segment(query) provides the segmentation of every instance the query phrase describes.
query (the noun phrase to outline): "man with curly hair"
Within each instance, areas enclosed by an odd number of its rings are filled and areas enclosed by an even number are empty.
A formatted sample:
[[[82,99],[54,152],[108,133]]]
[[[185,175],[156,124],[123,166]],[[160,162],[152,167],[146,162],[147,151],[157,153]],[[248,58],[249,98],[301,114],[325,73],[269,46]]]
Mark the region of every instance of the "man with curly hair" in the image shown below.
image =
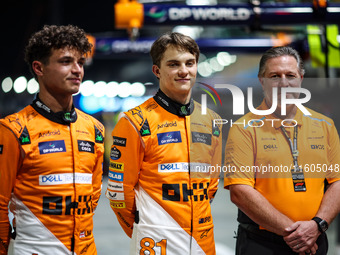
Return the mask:
[[[84,75],[84,64],[92,46],[87,39],[85,32],[76,26],[52,26],[46,26],[32,36],[26,48],[25,59],[32,73],[39,84],[40,90],[32,104],[26,107],[19,112],[0,120],[0,254],[51,254],[55,255],[76,254],[97,254],[93,236],[93,214],[96,207],[101,193],[104,128],[102,124],[92,117],[74,108],[72,95],[78,92]],[[8,217],[8,205],[14,216],[12,232]]]

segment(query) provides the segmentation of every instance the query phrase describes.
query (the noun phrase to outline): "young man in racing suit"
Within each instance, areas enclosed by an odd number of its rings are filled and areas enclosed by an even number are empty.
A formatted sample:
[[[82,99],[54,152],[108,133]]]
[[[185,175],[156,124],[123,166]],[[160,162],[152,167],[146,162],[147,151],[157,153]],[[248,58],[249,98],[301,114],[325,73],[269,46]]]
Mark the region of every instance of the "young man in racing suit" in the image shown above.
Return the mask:
[[[104,128],[102,124],[90,116],[74,108],[72,95],[78,92],[84,73],[85,58],[91,49],[91,45],[88,41],[83,30],[74,26],[53,26],[46,26],[40,31],[34,34],[27,45],[25,59],[39,84],[40,91],[33,103],[19,112],[0,120],[0,254],[30,255],[35,254],[41,255],[46,254],[60,255],[71,254],[97,254],[92,231],[93,227],[93,214],[96,207],[101,193]],[[11,229],[8,217],[8,205],[10,201],[10,208],[14,215],[12,239],[10,239]]]
[[[221,165],[221,146],[222,138],[220,126],[213,127],[213,119],[221,118],[215,113],[209,110],[206,116],[201,114],[201,106],[191,98],[192,88],[195,84],[199,54],[199,49],[195,41],[190,37],[177,33],[167,33],[159,38],[154,42],[150,52],[153,62],[152,71],[159,80],[160,88],[156,95],[137,107],[126,112],[117,124],[112,133],[113,137],[113,144],[111,148],[108,187],[105,195],[110,199],[110,204],[126,234],[132,238],[130,249],[130,254],[211,254],[215,254],[215,248],[210,203],[216,193],[219,179],[219,172],[209,171],[212,166]]]

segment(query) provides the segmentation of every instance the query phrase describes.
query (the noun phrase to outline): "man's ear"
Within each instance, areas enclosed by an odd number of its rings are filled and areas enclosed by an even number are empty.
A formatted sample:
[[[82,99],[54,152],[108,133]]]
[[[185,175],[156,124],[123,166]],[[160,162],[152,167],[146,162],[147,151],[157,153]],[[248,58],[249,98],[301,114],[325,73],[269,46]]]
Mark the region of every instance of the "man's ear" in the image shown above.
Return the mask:
[[[33,61],[32,64],[32,68],[34,72],[37,76],[42,76],[43,74],[43,64],[39,61]]]
[[[160,69],[157,65],[153,65],[152,67],[152,71],[157,78],[159,79],[160,77]]]

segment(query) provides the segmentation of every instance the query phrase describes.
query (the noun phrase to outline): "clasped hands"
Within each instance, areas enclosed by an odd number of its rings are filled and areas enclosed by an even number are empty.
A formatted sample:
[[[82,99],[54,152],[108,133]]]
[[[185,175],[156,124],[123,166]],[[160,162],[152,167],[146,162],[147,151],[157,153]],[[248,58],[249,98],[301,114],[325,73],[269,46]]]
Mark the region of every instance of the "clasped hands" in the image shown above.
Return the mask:
[[[308,221],[298,221],[292,224],[292,225],[285,229],[286,235],[283,236],[284,240],[287,244],[292,250],[300,255],[311,254],[316,254],[318,247],[316,241],[320,234],[318,227],[315,221],[312,220]]]

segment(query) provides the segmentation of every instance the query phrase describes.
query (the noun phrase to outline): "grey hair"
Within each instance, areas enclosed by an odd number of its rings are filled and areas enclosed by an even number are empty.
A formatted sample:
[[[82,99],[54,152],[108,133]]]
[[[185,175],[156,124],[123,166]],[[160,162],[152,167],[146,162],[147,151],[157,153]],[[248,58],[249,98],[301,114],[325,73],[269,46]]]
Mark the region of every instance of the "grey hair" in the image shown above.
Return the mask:
[[[301,57],[297,51],[291,47],[286,46],[283,46],[279,47],[275,47],[268,50],[263,54],[260,61],[259,68],[258,77],[263,77],[266,68],[266,64],[269,59],[284,56],[291,56],[295,58],[296,59],[298,68],[301,75],[304,75],[305,73],[304,65]]]

